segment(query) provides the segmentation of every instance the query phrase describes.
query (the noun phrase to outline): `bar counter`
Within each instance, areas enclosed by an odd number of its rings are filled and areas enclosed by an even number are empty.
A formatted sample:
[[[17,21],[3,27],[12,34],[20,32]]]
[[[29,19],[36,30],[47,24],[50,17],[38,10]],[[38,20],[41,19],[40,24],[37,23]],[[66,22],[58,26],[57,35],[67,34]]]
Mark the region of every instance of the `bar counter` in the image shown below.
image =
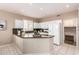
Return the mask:
[[[36,37],[32,36],[33,37],[26,37],[14,34],[17,36],[24,39],[29,38],[51,38],[55,36],[48,35],[44,35],[40,37]]]
[[[14,35],[14,41],[17,46],[23,53],[24,54],[50,54],[51,53],[50,51],[53,47],[52,48],[53,42],[54,37],[53,39],[54,36],[49,36],[35,37],[23,37],[18,35]]]

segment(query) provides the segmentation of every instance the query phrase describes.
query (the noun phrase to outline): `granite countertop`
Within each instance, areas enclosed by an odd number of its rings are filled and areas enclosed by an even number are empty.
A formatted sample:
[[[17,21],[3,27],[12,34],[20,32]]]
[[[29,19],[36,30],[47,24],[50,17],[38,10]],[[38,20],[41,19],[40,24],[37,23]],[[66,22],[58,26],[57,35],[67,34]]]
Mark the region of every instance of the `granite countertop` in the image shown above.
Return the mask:
[[[36,37],[23,37],[19,35],[13,34],[15,35],[22,38],[52,38],[55,37],[50,35],[46,36]]]

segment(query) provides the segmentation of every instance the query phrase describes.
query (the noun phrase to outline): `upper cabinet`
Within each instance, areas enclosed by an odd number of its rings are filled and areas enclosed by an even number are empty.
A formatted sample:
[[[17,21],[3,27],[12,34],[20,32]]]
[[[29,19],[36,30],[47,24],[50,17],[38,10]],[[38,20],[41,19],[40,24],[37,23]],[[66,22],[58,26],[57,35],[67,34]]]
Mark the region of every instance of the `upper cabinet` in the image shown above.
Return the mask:
[[[15,22],[15,28],[23,28],[24,27],[24,23],[23,20],[20,20],[16,19]]]
[[[44,29],[48,29],[48,27],[49,23],[47,22],[42,22],[41,24],[40,22],[40,27]]]
[[[34,28],[39,28],[48,29],[48,23],[47,22],[37,23],[35,21],[34,26]]]
[[[28,30],[31,31],[33,30],[33,22],[34,21],[30,20],[28,22]]]
[[[34,22],[33,27],[36,28],[40,28],[40,24],[36,22]]]
[[[15,20],[15,28],[23,28],[24,31],[32,31],[33,29],[33,21],[31,20]]]
[[[23,20],[24,22],[24,27],[23,27],[25,31],[32,31],[33,29],[33,21],[31,20]]]
[[[76,20],[74,19],[66,19],[68,20],[63,20],[64,27],[75,27],[76,25]]]

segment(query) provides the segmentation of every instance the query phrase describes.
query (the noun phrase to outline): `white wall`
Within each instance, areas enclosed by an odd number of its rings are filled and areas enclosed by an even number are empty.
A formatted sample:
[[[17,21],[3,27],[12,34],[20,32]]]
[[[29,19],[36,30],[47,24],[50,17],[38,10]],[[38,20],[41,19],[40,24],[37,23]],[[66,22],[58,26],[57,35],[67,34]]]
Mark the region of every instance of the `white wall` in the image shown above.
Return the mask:
[[[58,19],[58,18],[63,20],[63,25],[61,26],[65,25],[66,27],[70,27],[77,26],[76,32],[76,36],[78,34],[77,30],[78,32],[78,26],[77,25],[79,25],[79,19],[78,21],[77,19],[79,15],[78,16],[78,11],[76,9],[75,11],[67,12],[69,13],[60,14],[61,16],[60,17],[56,17],[56,15],[53,16],[49,18],[45,18],[40,20],[40,22],[52,21]],[[64,38],[64,31],[65,30],[60,31],[63,32],[62,37],[63,35],[63,40]],[[77,38],[76,43],[78,40]],[[64,29],[64,27],[62,28]],[[74,32],[74,34],[75,34],[75,33]],[[78,39],[78,36],[77,37]],[[77,23],[78,23],[78,24],[77,24]]]
[[[0,31],[0,46],[2,44],[11,42],[12,36],[12,29],[14,25],[13,24],[14,20],[11,14],[1,11],[0,12],[0,18],[1,18],[7,21],[7,30],[3,31]]]
[[[64,26],[65,27],[75,27],[76,25],[76,21],[73,17],[72,19],[63,20]]]
[[[63,14],[62,15],[63,23],[65,27],[72,27],[76,26],[77,21],[76,23],[77,19],[78,14],[77,16],[78,12],[77,10],[75,11],[70,12]]]
[[[77,47],[79,47],[79,7],[78,9],[78,14],[76,15],[78,15],[77,20],[77,24],[76,28],[77,26],[76,30],[76,34],[77,42],[76,40],[77,44]]]
[[[2,11],[0,11],[0,18],[6,20],[7,22],[7,30],[3,31],[0,31],[0,45],[12,42],[13,37],[12,30],[15,24],[14,21],[15,23],[15,19],[26,19],[30,17],[26,17],[21,15],[13,14],[8,12]],[[32,19],[31,17],[30,19]]]

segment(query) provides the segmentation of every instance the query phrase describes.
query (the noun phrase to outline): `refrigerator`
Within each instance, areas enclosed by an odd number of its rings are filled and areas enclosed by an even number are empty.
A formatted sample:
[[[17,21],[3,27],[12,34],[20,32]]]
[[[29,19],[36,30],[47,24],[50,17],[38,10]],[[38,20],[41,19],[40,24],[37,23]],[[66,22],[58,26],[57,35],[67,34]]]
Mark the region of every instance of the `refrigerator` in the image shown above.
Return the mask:
[[[49,35],[53,35],[54,36],[53,39],[53,44],[58,45],[63,44],[63,31],[64,33],[63,29],[63,25],[62,20],[54,20],[50,22],[48,23],[50,23],[49,26]]]

